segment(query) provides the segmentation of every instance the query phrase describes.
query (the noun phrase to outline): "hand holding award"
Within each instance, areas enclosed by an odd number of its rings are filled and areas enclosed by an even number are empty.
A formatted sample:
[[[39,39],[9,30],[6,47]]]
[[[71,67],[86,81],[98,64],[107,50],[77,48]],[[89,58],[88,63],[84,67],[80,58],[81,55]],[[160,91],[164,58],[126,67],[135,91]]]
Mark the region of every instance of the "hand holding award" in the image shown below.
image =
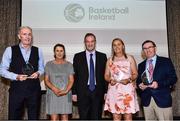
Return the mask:
[[[119,73],[113,75],[114,80],[116,80],[116,82],[121,83],[121,81],[124,85],[126,79],[127,80],[129,81],[130,76],[129,73],[126,73],[122,71],[117,72]]]
[[[34,73],[34,69],[32,65],[28,62],[27,63],[23,65],[22,70],[23,74],[27,75],[28,77],[26,78],[33,78],[30,76]]]
[[[153,80],[149,80],[147,75],[145,70],[141,75],[141,79],[143,84],[146,85],[150,85],[152,81]]]

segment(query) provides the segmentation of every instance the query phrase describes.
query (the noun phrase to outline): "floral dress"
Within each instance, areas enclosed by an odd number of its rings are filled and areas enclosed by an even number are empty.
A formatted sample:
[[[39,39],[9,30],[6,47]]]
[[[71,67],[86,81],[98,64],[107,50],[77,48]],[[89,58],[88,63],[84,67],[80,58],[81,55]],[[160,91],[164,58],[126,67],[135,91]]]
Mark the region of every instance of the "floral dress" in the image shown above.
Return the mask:
[[[133,83],[129,83],[126,85],[124,85],[119,82],[112,86],[110,83],[108,86],[108,90],[105,102],[105,105],[104,110],[107,110],[112,113],[120,114],[131,113],[137,113],[135,112],[139,111],[139,107],[137,99],[137,95],[136,93],[135,86]],[[110,78],[118,80],[119,81],[123,79],[127,79],[131,77],[131,72],[130,63],[128,59],[123,59],[125,60],[115,61],[110,60],[109,69],[110,67],[110,72],[112,77]]]

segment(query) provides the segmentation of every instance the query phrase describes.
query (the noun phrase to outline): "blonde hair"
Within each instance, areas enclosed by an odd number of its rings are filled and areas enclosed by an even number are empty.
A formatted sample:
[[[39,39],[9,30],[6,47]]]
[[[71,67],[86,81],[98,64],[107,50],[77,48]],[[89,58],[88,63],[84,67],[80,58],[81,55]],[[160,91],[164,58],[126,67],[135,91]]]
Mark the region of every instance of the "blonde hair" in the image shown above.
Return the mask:
[[[121,42],[123,46],[122,51],[122,52],[126,59],[127,57],[127,55],[125,51],[125,46],[123,40],[120,38],[116,38],[112,40],[112,47],[111,51],[112,55],[112,60],[114,60],[115,53],[113,47],[114,40],[115,41],[117,40]]]

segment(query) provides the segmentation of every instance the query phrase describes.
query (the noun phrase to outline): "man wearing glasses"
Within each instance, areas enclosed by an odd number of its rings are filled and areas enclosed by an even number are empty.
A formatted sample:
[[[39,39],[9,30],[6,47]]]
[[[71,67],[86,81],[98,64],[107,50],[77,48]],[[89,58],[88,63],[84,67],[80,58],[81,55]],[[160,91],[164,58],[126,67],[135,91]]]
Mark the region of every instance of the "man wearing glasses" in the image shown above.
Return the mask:
[[[176,73],[173,65],[170,59],[168,58],[162,57],[157,55],[156,52],[156,45],[153,41],[149,40],[147,40],[142,43],[142,50],[146,58],[145,60],[138,65],[138,77],[136,82],[137,84],[138,89],[140,89],[140,93],[141,101],[144,110],[145,120],[173,120],[172,108],[172,104],[171,89],[175,83],[176,83],[177,79]]]

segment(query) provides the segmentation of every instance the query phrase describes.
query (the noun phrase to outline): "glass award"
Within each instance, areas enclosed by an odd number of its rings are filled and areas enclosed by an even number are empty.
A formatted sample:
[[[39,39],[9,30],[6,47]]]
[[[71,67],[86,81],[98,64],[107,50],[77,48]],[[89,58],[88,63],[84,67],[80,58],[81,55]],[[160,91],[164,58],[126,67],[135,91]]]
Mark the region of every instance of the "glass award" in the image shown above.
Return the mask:
[[[34,72],[34,69],[32,65],[28,62],[27,63],[23,65],[22,70],[23,74],[27,75],[28,77],[29,79],[30,77]]]
[[[117,72],[119,73],[113,75],[113,79],[117,80],[116,81],[116,82],[120,82],[124,79],[126,79],[124,78],[128,76],[127,75],[121,71]]]
[[[148,81],[148,77],[145,70],[141,75],[141,79],[143,84],[145,85],[149,85],[150,83],[149,79]]]

